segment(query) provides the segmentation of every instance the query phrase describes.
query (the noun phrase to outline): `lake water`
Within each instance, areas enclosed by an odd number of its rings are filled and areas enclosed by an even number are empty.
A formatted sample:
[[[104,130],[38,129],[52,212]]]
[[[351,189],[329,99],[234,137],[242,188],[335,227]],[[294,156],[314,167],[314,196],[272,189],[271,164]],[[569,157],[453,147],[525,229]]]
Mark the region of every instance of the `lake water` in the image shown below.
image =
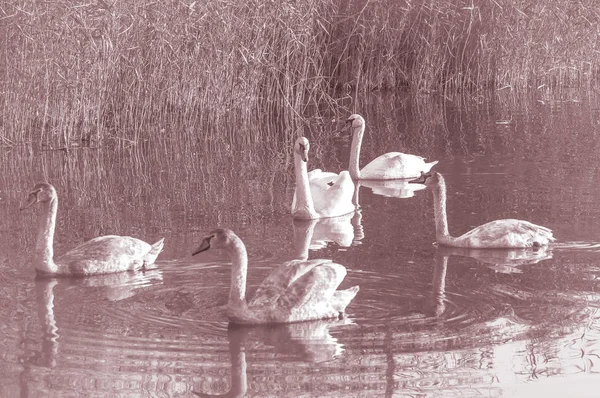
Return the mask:
[[[295,223],[289,215],[294,185],[291,138],[275,142],[253,143],[247,132],[278,126],[241,124],[224,128],[223,139],[210,139],[200,127],[195,137],[169,132],[146,142],[107,141],[100,147],[77,147],[68,151],[36,146],[0,148],[0,395],[4,397],[66,397],[195,396],[329,397],[594,395],[600,382],[600,207],[596,204],[600,196],[600,110],[595,100],[581,93],[539,94],[526,98],[477,98],[462,102],[429,98],[369,98],[359,111],[367,121],[361,164],[385,152],[399,150],[440,161],[435,168],[447,178],[450,233],[457,235],[485,222],[502,218],[521,218],[552,228],[558,241],[546,251],[466,251],[436,248],[431,193],[426,189],[414,191],[399,183],[365,183],[359,190],[360,212],[334,220]],[[250,259],[248,282],[251,291],[281,262],[295,258],[329,258],[346,266],[349,272],[341,287],[360,285],[360,292],[348,308],[347,319],[263,327],[229,328],[224,312],[229,286],[229,260],[220,252],[189,256],[207,232],[218,226],[233,229],[246,243]],[[36,278],[30,259],[35,245],[38,209],[18,210],[29,189],[39,180],[55,184],[60,199],[54,252],[58,255],[92,237],[107,234],[131,235],[152,242],[165,236],[165,248],[152,271],[81,278]],[[285,138],[306,135],[312,142],[308,169],[346,170],[351,139],[334,117],[286,127]]]

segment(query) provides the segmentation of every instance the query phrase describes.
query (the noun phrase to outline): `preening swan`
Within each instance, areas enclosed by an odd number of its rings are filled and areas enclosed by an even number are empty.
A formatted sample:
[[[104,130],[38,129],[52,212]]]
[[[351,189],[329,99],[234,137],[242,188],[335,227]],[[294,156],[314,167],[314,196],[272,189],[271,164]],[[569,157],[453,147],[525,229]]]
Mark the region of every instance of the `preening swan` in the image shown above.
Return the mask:
[[[296,186],[292,206],[292,214],[295,219],[313,219],[335,217],[353,212],[355,208],[353,202],[354,184],[348,171],[342,171],[339,175],[331,172],[323,172],[319,168],[307,173],[307,167],[309,143],[305,137],[299,137],[294,144],[294,162],[296,178]]]
[[[439,172],[430,172],[410,182],[423,183],[431,189],[434,197],[434,209],[436,228],[436,240],[439,245],[469,248],[522,248],[540,246],[544,246],[555,240],[550,229],[526,221],[514,219],[505,219],[492,221],[475,228],[459,237],[449,236],[446,209],[446,187],[444,177]]]
[[[23,210],[37,203],[41,204],[42,210],[34,257],[34,264],[37,271],[44,274],[83,275],[103,274],[134,270],[152,265],[163,247],[163,238],[152,245],[135,238],[110,235],[94,238],[78,246],[60,257],[55,261],[53,257],[53,244],[58,203],[58,197],[55,189],[51,184],[41,183],[34,186],[33,190],[29,194],[27,204],[20,208]]]
[[[359,165],[360,152],[365,128],[365,122],[362,116],[353,113],[346,121],[352,125],[353,137],[352,141],[349,168],[351,177],[355,179],[362,179],[385,180],[414,178],[419,176],[423,172],[428,172],[438,161],[426,163],[423,157],[399,152],[390,152],[377,157],[360,170]]]
[[[232,262],[231,284],[227,309],[231,323],[253,324],[284,323],[340,317],[359,290],[358,286],[343,290],[336,290],[346,275],[346,268],[329,260],[291,261],[283,264],[269,275],[258,288],[252,300],[246,302],[246,281],[248,260],[245,246],[239,237],[227,229],[215,229],[204,238],[201,244],[191,255],[195,255],[210,249],[223,249],[228,252]]]

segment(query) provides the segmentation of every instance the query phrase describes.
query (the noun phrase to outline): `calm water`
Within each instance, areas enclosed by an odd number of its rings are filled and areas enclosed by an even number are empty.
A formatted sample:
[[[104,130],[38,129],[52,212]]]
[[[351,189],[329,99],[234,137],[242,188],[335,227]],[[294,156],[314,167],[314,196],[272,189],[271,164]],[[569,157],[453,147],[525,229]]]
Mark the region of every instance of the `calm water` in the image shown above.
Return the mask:
[[[288,212],[294,187],[291,146],[284,143],[243,144],[205,139],[200,128],[196,138],[167,134],[157,142],[109,143],[100,149],[82,148],[67,152],[33,147],[0,149],[0,395],[8,397],[68,396],[184,396],[220,394],[278,397],[507,396],[550,393],[592,397],[600,378],[600,238],[599,131],[600,113],[595,101],[573,92],[559,99],[540,95],[525,99],[501,98],[460,104],[428,99],[370,99],[361,111],[368,123],[361,163],[389,150],[401,150],[440,160],[436,169],[447,177],[450,231],[456,235],[485,222],[500,218],[520,218],[551,227],[559,241],[553,248],[537,251],[471,251],[435,248],[431,192],[396,183],[362,185],[359,190],[361,212],[338,219],[315,222],[293,222]],[[224,313],[229,283],[229,262],[220,252],[189,256],[206,232],[217,226],[232,228],[246,242],[250,258],[249,287],[256,287],[280,262],[294,258],[332,258],[350,270],[343,286],[361,285],[346,320],[251,328],[228,328]],[[90,238],[105,234],[132,235],[151,242],[165,236],[166,246],[153,271],[83,278],[36,279],[30,260],[35,243],[38,210],[17,211],[33,183],[46,180],[56,185],[60,198],[55,247],[57,255]],[[338,171],[347,167],[350,137],[331,120],[290,127],[286,135],[306,134],[312,143],[309,167]],[[274,126],[237,126],[228,136]]]

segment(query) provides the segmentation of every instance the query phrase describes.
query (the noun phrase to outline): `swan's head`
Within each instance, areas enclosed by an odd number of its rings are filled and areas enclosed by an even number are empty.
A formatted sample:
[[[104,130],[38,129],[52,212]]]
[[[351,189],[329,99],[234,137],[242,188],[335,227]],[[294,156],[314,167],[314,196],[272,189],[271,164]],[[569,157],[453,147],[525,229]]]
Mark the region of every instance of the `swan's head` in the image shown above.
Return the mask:
[[[353,114],[348,117],[347,122],[349,124],[354,128],[360,128],[364,127],[365,122],[363,117],[361,115],[357,114]]]
[[[304,137],[299,137],[296,141],[294,147],[294,148],[295,153],[298,153],[303,161],[306,162],[308,161],[308,155],[309,147],[310,147],[308,139]]]
[[[48,202],[55,199],[57,195],[55,189],[52,185],[45,183],[37,183],[33,188],[28,195],[27,202],[25,205],[21,206],[20,210],[23,210],[39,202]]]
[[[409,183],[418,183],[423,184],[427,186],[430,186],[439,184],[442,177],[442,175],[435,171],[431,171],[426,173],[422,172],[420,176],[414,179],[409,181]]]
[[[191,255],[195,255],[210,249],[226,249],[235,243],[235,241],[239,239],[231,230],[227,229],[218,228],[210,232],[202,241],[200,245]]]

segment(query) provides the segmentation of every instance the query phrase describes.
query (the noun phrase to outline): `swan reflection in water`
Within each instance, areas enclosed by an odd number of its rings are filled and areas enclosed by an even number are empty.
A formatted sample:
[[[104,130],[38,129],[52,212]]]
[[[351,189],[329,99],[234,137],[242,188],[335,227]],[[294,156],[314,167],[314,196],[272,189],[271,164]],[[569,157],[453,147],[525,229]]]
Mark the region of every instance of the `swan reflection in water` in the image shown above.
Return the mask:
[[[518,267],[522,265],[534,264],[547,259],[551,259],[553,256],[552,250],[547,246],[518,249],[480,249],[440,246],[437,247],[437,252],[446,256],[455,256],[470,257],[474,259],[499,273],[522,273],[522,270]]]
[[[338,357],[343,353],[343,345],[329,333],[329,328],[345,325],[353,325],[350,319],[332,320],[315,321],[286,324],[278,324],[254,326],[249,326],[230,324],[228,328],[227,334],[231,368],[231,381],[230,390],[223,394],[211,394],[193,391],[196,396],[205,397],[242,397],[246,395],[248,386],[247,379],[247,371],[246,352],[249,347],[255,347],[262,343],[274,348],[275,353],[282,355],[292,360],[314,363],[329,361]]]
[[[522,271],[518,266],[530,264],[534,264],[547,259],[551,259],[553,255],[551,250],[547,246],[523,249],[475,249],[440,246],[436,244],[437,248],[434,257],[435,263],[432,278],[432,291],[430,296],[420,302],[417,308],[412,311],[428,316],[437,317],[443,314],[446,308],[445,285],[448,262],[449,256],[457,256],[470,257],[484,264],[495,271],[501,273],[522,273]]]
[[[27,343],[23,343],[26,348],[23,360],[25,371],[33,365],[49,368],[55,367],[59,344],[59,329],[56,322],[55,313],[55,294],[54,290],[56,285],[79,286],[85,289],[93,287],[99,287],[103,289],[102,296],[111,301],[119,301],[131,297],[141,288],[162,282],[162,270],[154,269],[150,271],[132,271],[115,274],[100,275],[88,278],[36,277],[34,284],[37,312],[42,331],[42,339],[41,350],[27,349]],[[28,380],[26,377],[21,380]]]
[[[416,191],[424,190],[426,186],[419,184],[410,183],[409,180],[403,179],[405,180],[361,180],[357,181],[356,190],[359,191],[360,187],[365,187],[370,188],[373,193],[374,194],[386,197],[391,197],[405,199],[415,196]]]
[[[359,245],[364,237],[364,233],[362,223],[362,215],[360,211],[355,212],[341,216],[332,218],[308,220],[293,219],[295,255],[293,259],[306,260],[309,258],[309,250],[319,250],[327,247],[332,243],[340,247],[347,247]]]

